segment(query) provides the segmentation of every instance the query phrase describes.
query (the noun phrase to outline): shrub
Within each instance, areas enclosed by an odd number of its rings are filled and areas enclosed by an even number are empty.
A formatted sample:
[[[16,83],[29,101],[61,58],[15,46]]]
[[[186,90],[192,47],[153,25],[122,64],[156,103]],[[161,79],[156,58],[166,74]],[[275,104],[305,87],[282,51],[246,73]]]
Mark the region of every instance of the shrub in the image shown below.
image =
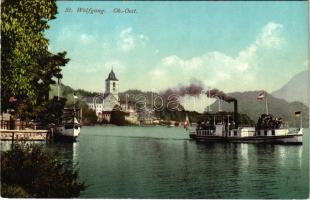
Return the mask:
[[[14,197],[51,198],[61,198],[78,197],[81,191],[83,191],[86,187],[84,182],[79,182],[78,177],[78,169],[71,162],[65,163],[59,161],[56,155],[44,149],[42,145],[34,144],[30,145],[22,144],[13,144],[11,150],[3,152],[1,152],[1,196],[6,197]]]

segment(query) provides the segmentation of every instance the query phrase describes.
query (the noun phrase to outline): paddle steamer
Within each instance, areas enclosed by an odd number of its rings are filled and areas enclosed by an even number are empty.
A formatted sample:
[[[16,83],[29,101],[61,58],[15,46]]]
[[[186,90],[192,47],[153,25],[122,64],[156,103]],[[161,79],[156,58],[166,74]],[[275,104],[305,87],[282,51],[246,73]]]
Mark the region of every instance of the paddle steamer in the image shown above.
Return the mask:
[[[190,138],[199,141],[212,142],[235,142],[258,143],[263,143],[286,144],[302,144],[303,131],[302,124],[302,119],[300,115],[300,128],[294,129],[289,129],[286,123],[283,122],[281,118],[277,118],[270,114],[265,114],[261,115],[257,122],[255,126],[239,126],[238,113],[238,107],[237,100],[234,100],[234,112],[233,116],[229,115],[207,115],[200,121],[198,123],[195,130],[190,131]],[[299,111],[298,114],[302,114]]]

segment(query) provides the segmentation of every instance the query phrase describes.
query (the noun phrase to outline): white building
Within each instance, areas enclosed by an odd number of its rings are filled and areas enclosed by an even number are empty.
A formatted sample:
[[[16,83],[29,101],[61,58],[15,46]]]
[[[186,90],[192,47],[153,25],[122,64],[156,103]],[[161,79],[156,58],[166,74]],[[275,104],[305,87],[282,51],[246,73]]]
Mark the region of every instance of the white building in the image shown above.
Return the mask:
[[[114,109],[122,110],[125,116],[125,120],[133,124],[137,124],[139,123],[138,118],[138,113],[137,113],[129,102],[124,102],[121,104],[119,96],[119,81],[116,77],[115,74],[112,69],[107,78],[105,81],[105,90],[103,91],[103,95],[99,95],[94,97],[84,97],[83,100],[88,104],[89,108],[95,111],[99,121],[105,120],[109,122],[110,120],[111,112]]]
[[[109,121],[111,112],[115,106],[120,106],[119,93],[119,82],[115,75],[115,74],[112,69],[108,76],[108,77],[105,81],[105,90],[103,94],[103,97],[102,95],[93,97],[85,97],[83,98],[84,100],[91,109],[95,111],[100,120],[100,118],[104,118]]]

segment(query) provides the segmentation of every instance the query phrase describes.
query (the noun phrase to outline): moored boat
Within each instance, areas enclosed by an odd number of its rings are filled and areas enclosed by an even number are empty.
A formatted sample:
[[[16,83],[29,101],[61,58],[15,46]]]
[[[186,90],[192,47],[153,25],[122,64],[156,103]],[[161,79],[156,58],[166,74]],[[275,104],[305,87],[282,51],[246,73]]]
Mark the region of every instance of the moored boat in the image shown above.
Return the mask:
[[[77,117],[77,112],[80,110],[78,109],[65,109],[64,112],[62,119],[60,119],[60,123],[55,126],[55,137],[56,139],[60,139],[74,141],[76,140],[80,133],[81,125]]]

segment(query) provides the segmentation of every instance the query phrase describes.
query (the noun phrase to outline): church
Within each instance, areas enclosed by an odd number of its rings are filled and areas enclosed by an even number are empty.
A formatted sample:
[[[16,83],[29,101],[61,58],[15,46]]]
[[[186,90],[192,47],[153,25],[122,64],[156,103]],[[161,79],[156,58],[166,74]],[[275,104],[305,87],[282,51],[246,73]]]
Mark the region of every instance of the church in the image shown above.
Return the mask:
[[[83,100],[88,104],[89,108],[95,111],[97,116],[100,121],[105,120],[109,122],[110,120],[111,112],[115,107],[120,106],[119,89],[119,80],[117,79],[112,67],[111,71],[105,81],[105,90],[103,91],[103,95],[92,97],[84,97]]]

